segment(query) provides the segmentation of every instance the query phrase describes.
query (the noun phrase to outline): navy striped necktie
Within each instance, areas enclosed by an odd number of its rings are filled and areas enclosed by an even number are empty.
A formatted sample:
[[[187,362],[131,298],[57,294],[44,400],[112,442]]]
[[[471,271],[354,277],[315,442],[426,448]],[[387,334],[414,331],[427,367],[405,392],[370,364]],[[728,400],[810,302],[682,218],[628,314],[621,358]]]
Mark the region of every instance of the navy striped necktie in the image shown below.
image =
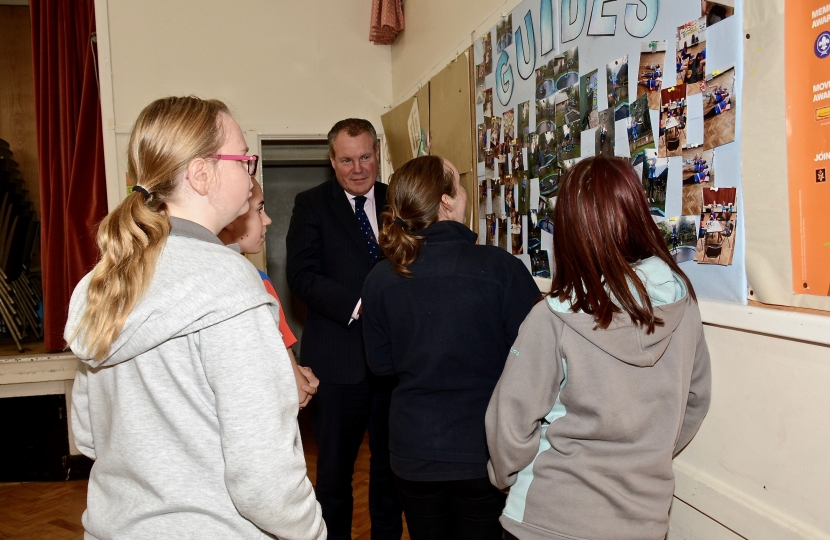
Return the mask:
[[[364,205],[367,199],[365,196],[354,196],[355,208],[355,212],[361,231],[366,239],[369,252],[373,259],[377,259],[379,248],[377,240],[371,226],[371,223],[365,210]]]

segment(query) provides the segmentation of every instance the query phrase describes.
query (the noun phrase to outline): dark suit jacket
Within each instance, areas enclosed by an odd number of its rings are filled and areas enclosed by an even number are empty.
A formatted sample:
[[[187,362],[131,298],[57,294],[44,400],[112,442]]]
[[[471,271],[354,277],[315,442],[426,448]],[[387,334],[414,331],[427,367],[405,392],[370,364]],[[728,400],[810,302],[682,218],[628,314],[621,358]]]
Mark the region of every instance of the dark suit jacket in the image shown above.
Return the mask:
[[[307,318],[302,337],[302,364],[310,367],[322,382],[334,384],[357,384],[366,377],[368,370],[366,363],[361,319],[348,323],[361,295],[364,280],[374,265],[354,212],[345,192],[334,178],[297,195],[286,240],[287,254],[287,280],[292,293],[304,301],[308,308]],[[380,213],[385,210],[387,186],[376,181],[374,194],[379,226],[381,226]]]

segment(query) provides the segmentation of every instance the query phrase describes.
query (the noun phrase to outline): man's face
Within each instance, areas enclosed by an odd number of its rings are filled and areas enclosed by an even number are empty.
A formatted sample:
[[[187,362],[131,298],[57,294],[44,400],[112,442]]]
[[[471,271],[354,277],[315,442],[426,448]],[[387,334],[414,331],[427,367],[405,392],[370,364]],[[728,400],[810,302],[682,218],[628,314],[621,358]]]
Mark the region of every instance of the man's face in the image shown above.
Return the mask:
[[[339,184],[349,194],[355,196],[365,195],[373,187],[378,174],[378,155],[375,149],[375,142],[369,133],[363,133],[355,137],[351,137],[345,132],[341,132],[335,138],[332,145],[334,155],[330,158]]]

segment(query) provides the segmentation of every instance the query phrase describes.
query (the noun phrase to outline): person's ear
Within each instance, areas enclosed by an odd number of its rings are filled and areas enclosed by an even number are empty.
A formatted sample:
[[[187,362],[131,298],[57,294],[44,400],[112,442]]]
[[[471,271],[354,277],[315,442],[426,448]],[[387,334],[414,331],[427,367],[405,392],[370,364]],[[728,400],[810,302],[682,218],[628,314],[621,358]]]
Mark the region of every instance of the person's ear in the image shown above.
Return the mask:
[[[211,178],[211,172],[208,162],[203,158],[196,158],[191,160],[186,169],[185,178],[193,190],[202,196],[207,195]]]

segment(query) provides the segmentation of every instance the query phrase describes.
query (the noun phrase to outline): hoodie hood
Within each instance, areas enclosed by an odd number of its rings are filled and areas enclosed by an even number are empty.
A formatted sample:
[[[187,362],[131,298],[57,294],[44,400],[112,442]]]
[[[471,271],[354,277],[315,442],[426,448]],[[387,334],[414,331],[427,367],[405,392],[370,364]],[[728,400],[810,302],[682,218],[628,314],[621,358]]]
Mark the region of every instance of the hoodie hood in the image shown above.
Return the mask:
[[[166,341],[197,332],[255,307],[270,303],[277,319],[277,303],[265,290],[256,268],[244,257],[223,245],[212,233],[194,223],[171,218],[172,229],[160,256],[148,290],[129,315],[121,332],[112,345],[106,358],[100,361],[92,359],[81,332],[69,345],[74,354],[91,367],[112,366],[129,360],[158,346]],[[92,273],[84,277],[73,292],[64,337],[68,340],[78,326],[86,307],[87,291]]]
[[[633,324],[627,314],[623,313],[616,314],[608,328],[603,330],[595,329],[596,324],[592,315],[571,312],[571,301],[560,302],[557,298],[548,297],[547,301],[549,309],[568,326],[600,349],[624,363],[640,367],[653,366],[662,356],[669,344],[672,335],[682,320],[689,298],[684,282],[674,274],[669,266],[658,257],[651,257],[634,264],[635,273],[642,280],[654,308],[654,315],[663,320],[663,326],[656,326],[653,333],[647,334],[646,329]],[[631,286],[632,292],[637,299],[636,290]]]

